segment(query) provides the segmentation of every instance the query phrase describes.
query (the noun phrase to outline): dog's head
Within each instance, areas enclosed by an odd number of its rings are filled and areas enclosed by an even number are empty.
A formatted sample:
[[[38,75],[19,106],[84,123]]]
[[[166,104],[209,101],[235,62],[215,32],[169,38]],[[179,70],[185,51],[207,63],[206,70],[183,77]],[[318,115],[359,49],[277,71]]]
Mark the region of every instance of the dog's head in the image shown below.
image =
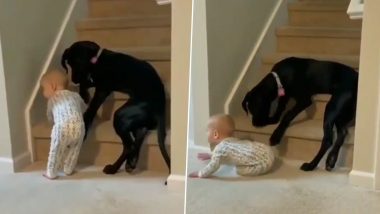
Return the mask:
[[[94,65],[92,60],[97,54],[100,48],[100,46],[94,42],[88,41],[79,41],[74,43],[68,48],[64,52],[61,59],[61,64],[65,69],[68,73],[68,69],[67,65],[69,65],[71,69],[71,78],[73,83],[77,84],[79,83],[84,84],[88,82],[90,77],[90,72]]]
[[[267,125],[269,122],[269,118],[272,101],[276,99],[275,93],[276,85],[270,82],[270,78],[266,77],[256,86],[246,94],[241,104],[243,109],[247,114],[250,113],[252,118],[252,125],[256,127],[261,127]]]

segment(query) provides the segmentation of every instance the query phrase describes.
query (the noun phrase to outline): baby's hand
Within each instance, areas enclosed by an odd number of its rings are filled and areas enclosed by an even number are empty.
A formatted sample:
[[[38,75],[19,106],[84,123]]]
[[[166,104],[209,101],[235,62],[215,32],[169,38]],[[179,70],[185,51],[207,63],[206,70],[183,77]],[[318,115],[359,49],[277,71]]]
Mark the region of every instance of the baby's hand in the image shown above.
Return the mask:
[[[211,154],[207,153],[198,153],[197,158],[198,156],[198,159],[203,161],[208,160],[210,160],[212,156]]]
[[[198,173],[198,171],[196,171],[189,174],[190,179],[191,178],[199,178]]]

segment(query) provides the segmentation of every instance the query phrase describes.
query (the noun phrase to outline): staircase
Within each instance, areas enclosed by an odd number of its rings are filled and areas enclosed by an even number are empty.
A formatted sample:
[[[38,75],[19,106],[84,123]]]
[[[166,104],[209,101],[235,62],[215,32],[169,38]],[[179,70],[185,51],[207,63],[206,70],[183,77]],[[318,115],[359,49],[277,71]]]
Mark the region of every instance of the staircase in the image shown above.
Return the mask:
[[[125,53],[150,62],[157,70],[165,86],[167,93],[167,121],[170,121],[170,71],[171,57],[170,53],[171,47],[171,10],[170,5],[159,6],[155,0],[88,0],[89,17],[78,22],[76,26],[78,40],[90,40],[96,42],[105,48]],[[101,166],[112,163],[116,160],[121,153],[122,149],[121,141],[114,131],[112,126],[113,114],[115,110],[127,101],[128,96],[120,93],[113,93],[106,101],[100,109],[87,139],[82,148],[79,161],[81,163],[100,165]],[[142,146],[138,168],[156,171],[162,171],[167,172],[167,167],[161,155],[157,142],[156,131],[151,131]],[[46,161],[48,156],[50,141],[50,137],[51,125],[46,121],[34,125],[32,131],[34,143],[36,161]],[[168,141],[170,138],[169,124],[168,123],[167,142],[167,147],[169,153],[170,151],[170,145]]]
[[[346,12],[348,7],[349,1],[345,0],[301,0],[288,4],[289,25],[280,27],[276,30],[277,42],[277,52],[262,58],[262,65],[259,71],[261,78],[270,72],[273,65],[277,62],[287,57],[294,56],[336,61],[350,66],[356,69],[359,67],[359,59],[361,28],[361,20],[350,20]],[[280,156],[290,159],[306,161],[311,161],[319,150],[323,135],[323,118],[324,110],[330,96],[321,94],[314,97],[314,104],[299,115],[297,117],[288,129],[284,136],[283,141],[278,147]],[[256,128],[251,125],[250,119],[245,115],[235,116],[238,137],[250,138],[264,142],[269,142],[270,136],[278,125],[272,125],[261,128]],[[351,127],[340,152],[340,158],[337,163],[337,166],[351,167],[352,163],[354,131]],[[321,160],[321,163],[324,167],[325,162]]]

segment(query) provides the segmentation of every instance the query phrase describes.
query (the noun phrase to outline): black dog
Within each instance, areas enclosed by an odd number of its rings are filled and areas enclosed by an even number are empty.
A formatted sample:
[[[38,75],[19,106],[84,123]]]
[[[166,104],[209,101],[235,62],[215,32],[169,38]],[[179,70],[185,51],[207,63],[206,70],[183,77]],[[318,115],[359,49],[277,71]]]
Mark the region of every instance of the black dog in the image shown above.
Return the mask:
[[[86,133],[91,125],[97,111],[102,104],[111,92],[116,91],[125,93],[129,95],[130,99],[114,113],[114,118],[113,125],[116,132],[121,139],[123,144],[123,152],[114,164],[105,166],[103,172],[107,174],[112,174],[116,173],[125,161],[125,168],[127,172],[132,172],[136,167],[141,146],[148,131],[157,127],[158,142],[161,153],[170,171],[170,159],[165,147],[166,128],[165,123],[165,108],[166,102],[164,86],[159,76],[154,68],[148,63],[128,55],[101,48],[98,44],[88,41],[80,41],[75,43],[65,50],[61,60],[62,66],[68,71],[67,64],[70,65],[72,73],[72,81],[77,84],[80,83],[79,92],[82,98],[88,103],[90,99],[88,89],[95,86],[95,93],[84,115]]]
[[[296,102],[293,108],[286,112],[278,126],[275,130],[270,138],[270,144],[273,146],[279,143],[291,121],[302,111],[312,104],[312,96],[316,94],[332,94],[331,98],[327,104],[324,115],[324,121],[323,126],[324,134],[320,150],[310,163],[305,163],[301,166],[301,170],[308,171],[315,169],[323,156],[333,144],[333,128],[335,125],[337,132],[337,138],[335,143],[326,160],[326,170],[331,171],[335,166],[340,148],[344,142],[348,127],[355,117],[356,109],[358,74],[354,69],[340,63],[292,57],[280,61],[273,66],[271,73],[265,76],[257,86],[247,93],[242,103],[242,106],[246,113],[250,112],[252,116],[252,124],[257,127],[278,123],[281,116],[290,98],[294,98]],[[269,116],[271,102],[277,98],[279,98],[277,108],[273,116]]]

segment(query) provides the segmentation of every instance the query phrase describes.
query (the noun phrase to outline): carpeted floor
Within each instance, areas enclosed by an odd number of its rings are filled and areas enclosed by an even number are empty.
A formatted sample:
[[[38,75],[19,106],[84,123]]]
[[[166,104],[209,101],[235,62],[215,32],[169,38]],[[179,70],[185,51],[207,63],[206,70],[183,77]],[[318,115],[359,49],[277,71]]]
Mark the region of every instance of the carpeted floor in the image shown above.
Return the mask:
[[[123,213],[140,214],[158,213],[173,214],[183,213],[184,201],[184,193],[175,192],[169,191],[164,184],[167,174],[145,171],[134,175],[130,175],[122,171],[115,175],[109,176],[103,174],[100,167],[87,167],[80,169],[79,173],[72,176],[52,181],[46,179],[41,176],[45,164],[41,163],[37,163],[27,169],[25,172],[13,174],[0,174],[0,214],[52,214],[119,214]]]
[[[216,175],[221,177],[216,177],[209,179],[188,179],[187,184],[187,202],[186,206],[187,214],[228,214],[232,213],[237,214],[249,213],[262,214],[337,214],[341,213],[350,214],[375,214],[380,213],[380,193],[371,192],[348,184],[348,170],[340,169],[330,173],[320,169],[313,172],[303,172],[298,169],[301,162],[283,160],[279,160],[271,173],[257,177],[247,178],[238,177],[234,171],[234,168],[226,166],[220,169]],[[189,151],[188,173],[196,170],[207,164],[196,159],[196,153],[202,150],[192,148]]]

